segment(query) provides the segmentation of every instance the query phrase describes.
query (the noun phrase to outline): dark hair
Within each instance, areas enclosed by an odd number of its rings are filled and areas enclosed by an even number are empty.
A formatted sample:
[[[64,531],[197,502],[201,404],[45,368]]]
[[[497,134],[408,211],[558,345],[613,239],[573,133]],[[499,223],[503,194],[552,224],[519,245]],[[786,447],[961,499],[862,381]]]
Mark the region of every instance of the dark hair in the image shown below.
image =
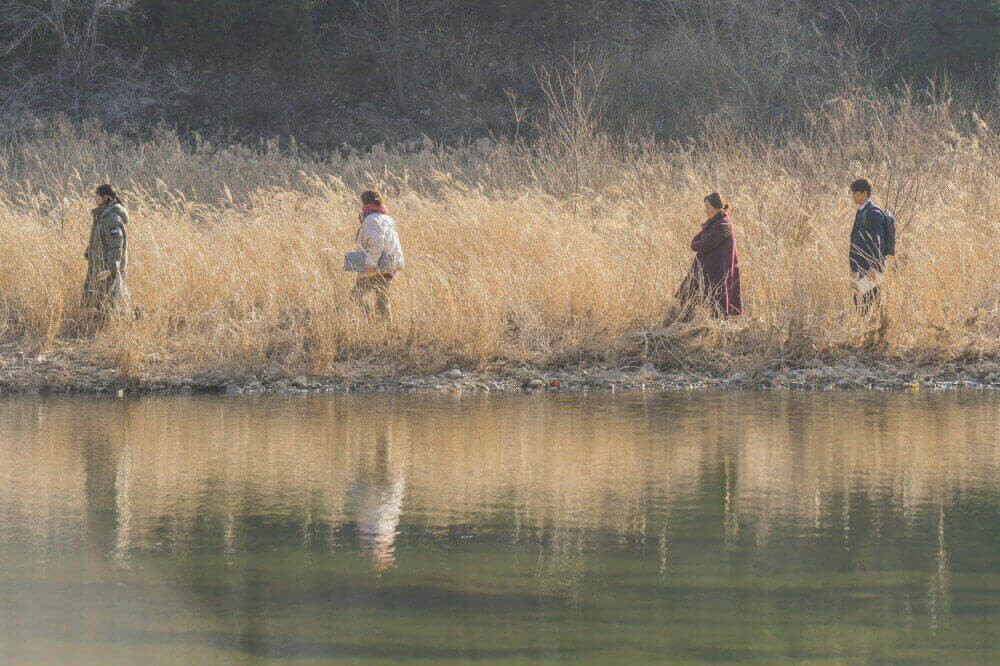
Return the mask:
[[[729,210],[729,205],[723,202],[721,195],[717,192],[713,192],[705,197],[703,200],[716,209]]]
[[[859,178],[852,182],[850,186],[851,192],[861,193],[862,192],[866,193],[870,196],[872,192],[872,188],[871,184],[867,179]]]
[[[101,196],[107,197],[121,204],[121,200],[119,196],[114,190],[111,185],[107,184],[101,184],[96,190],[96,195]]]
[[[379,206],[384,205],[384,198],[378,191],[371,189],[361,193],[361,202],[366,205],[372,205]]]

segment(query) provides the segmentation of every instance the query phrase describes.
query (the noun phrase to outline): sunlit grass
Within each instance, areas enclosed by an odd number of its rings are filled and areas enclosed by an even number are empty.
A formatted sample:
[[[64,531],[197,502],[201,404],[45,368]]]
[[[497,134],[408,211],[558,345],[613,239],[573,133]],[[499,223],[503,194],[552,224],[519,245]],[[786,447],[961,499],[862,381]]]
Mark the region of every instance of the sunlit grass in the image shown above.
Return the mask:
[[[574,364],[655,364],[716,371],[759,369],[823,356],[836,359],[853,355],[917,364],[976,360],[999,351],[1000,243],[995,213],[1000,205],[1000,143],[986,124],[951,109],[947,100],[874,102],[835,100],[815,114],[811,135],[769,141],[715,129],[688,145],[661,146],[638,140],[612,140],[592,130],[559,145],[542,135],[536,144],[486,142],[455,148],[410,144],[319,159],[271,144],[253,148],[184,143],[168,132],[140,141],[55,122],[0,146],[0,305],[7,337],[31,352],[70,349],[118,366],[129,376],[170,368],[238,373],[346,374],[373,367],[428,373],[453,364],[487,369]],[[89,336],[79,305],[92,186],[106,180],[120,186],[131,214],[129,281],[135,303],[145,307],[145,317]],[[718,190],[731,201],[742,263],[747,314],[732,322],[679,321],[673,294],[693,258],[687,244],[702,222],[702,196]],[[369,326],[347,300],[352,276],[340,271],[341,251],[350,249],[357,222],[357,190],[371,184],[387,192],[407,256],[407,268],[393,285],[394,326]],[[845,253],[854,210],[846,184],[859,175],[871,178],[900,223],[899,252],[888,274],[888,333],[873,346],[866,332],[876,326],[853,313]]]

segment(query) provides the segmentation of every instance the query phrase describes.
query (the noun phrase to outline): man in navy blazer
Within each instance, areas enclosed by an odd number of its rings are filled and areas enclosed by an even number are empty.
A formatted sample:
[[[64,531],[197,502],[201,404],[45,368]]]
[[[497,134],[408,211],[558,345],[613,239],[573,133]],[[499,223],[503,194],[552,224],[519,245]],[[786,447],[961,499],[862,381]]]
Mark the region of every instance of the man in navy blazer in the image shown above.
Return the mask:
[[[851,183],[850,188],[851,196],[858,208],[850,237],[849,264],[853,280],[859,280],[866,276],[873,281],[879,282],[885,263],[885,214],[871,201],[872,187],[868,180],[861,178]],[[867,292],[855,297],[855,303],[862,315],[868,315],[872,304],[880,298],[880,287],[876,287]]]

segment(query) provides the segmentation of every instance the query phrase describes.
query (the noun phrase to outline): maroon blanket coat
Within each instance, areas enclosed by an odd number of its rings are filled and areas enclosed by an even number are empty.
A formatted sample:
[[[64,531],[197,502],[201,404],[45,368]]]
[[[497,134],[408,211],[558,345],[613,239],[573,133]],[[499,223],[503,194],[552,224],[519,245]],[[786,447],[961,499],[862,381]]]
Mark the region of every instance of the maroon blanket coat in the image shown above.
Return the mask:
[[[726,212],[721,212],[704,223],[701,230],[696,234],[691,243],[691,249],[697,254],[690,271],[682,284],[678,294],[682,299],[698,293],[713,301],[719,313],[725,316],[742,315],[742,306],[739,259],[735,243],[733,226]]]

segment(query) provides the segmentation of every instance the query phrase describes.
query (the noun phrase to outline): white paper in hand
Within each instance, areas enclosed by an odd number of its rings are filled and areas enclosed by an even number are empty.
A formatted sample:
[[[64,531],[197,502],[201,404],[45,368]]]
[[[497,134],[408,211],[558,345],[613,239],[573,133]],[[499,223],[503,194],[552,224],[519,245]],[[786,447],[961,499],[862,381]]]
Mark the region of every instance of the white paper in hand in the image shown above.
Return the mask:
[[[875,278],[872,278],[866,275],[859,279],[854,281],[854,287],[862,296],[867,294],[877,287],[881,285],[882,281],[882,274],[875,272]]]

